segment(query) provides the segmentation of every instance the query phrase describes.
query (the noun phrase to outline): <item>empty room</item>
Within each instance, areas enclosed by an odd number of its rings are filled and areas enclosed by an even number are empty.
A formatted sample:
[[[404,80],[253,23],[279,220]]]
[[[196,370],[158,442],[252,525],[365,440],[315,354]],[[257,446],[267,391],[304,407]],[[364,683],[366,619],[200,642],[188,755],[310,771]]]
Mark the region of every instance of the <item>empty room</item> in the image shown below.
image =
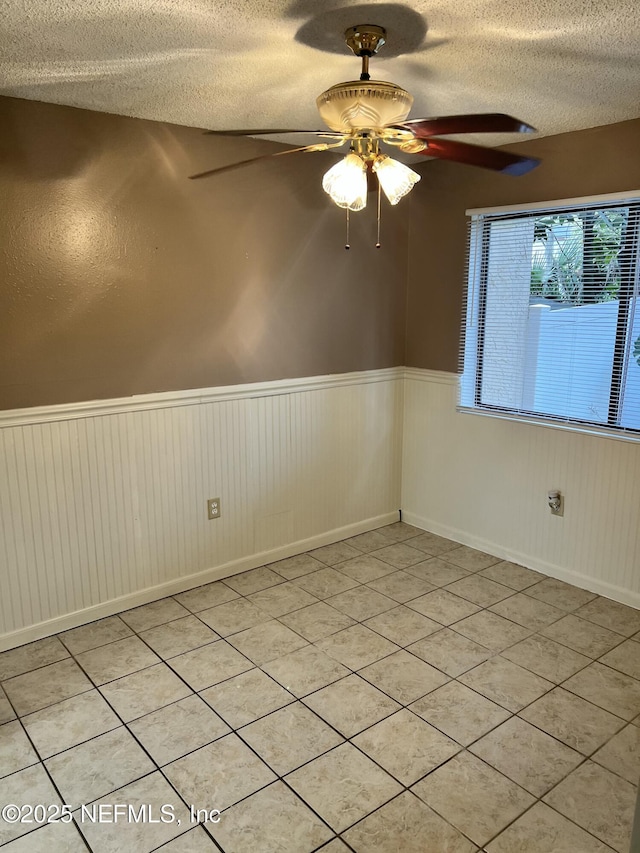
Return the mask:
[[[635,2],[427,2],[127,0],[49,3],[6,4],[0,32],[0,852],[18,853],[640,853],[640,286],[640,10]]]

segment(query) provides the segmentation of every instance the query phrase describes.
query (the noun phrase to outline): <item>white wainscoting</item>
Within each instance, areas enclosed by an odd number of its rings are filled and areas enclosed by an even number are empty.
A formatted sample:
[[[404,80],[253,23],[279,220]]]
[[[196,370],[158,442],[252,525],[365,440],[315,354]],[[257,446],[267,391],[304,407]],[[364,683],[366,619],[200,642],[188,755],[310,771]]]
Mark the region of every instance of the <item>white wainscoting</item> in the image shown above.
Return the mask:
[[[458,378],[452,374],[407,369],[405,376],[402,507],[402,518],[409,523],[631,605],[640,607],[640,444],[609,437],[574,432],[545,426],[456,412]],[[546,497],[549,489],[559,489],[565,496],[564,518],[551,516]]]
[[[0,649],[9,648],[225,576],[350,536],[396,520],[400,503],[403,373],[399,368],[342,375],[154,395],[0,413]],[[206,519],[206,500],[221,497],[222,516],[213,522]]]
[[[640,445],[616,439],[455,412],[458,378],[452,374],[401,368],[21,410],[0,413],[0,651],[177,592],[396,521],[401,506],[404,521],[635,606],[640,606]],[[565,494],[565,518],[551,517],[545,499],[550,487]],[[222,499],[222,517],[214,522],[206,519],[206,498]]]

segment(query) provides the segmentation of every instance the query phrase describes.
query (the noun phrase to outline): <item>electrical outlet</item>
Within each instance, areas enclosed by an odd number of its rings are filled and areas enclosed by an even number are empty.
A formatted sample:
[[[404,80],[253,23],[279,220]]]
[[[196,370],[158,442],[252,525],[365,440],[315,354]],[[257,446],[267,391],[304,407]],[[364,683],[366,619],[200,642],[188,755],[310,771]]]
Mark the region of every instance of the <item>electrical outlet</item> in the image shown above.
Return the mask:
[[[221,513],[221,503],[220,498],[215,498],[207,500],[207,505],[208,519],[211,520],[219,518]]]

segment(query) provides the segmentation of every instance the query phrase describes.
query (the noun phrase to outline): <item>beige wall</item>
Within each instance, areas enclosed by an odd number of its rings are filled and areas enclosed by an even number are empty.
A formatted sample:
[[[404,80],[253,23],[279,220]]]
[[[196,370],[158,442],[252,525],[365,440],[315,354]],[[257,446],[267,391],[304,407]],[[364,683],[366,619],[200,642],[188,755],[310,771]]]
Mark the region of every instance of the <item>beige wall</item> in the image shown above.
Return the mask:
[[[431,161],[420,168],[423,177],[410,196],[410,215],[406,365],[414,367],[457,372],[463,288],[465,281],[466,236],[467,220],[465,210],[471,208],[523,203],[640,189],[640,119],[632,121],[529,141],[510,146],[510,150],[541,158],[543,163],[525,177],[509,177],[458,164]]]
[[[375,250],[375,205],[352,217],[351,251],[344,251],[344,213],[330,203],[321,188],[321,177],[333,160],[328,154],[296,155],[194,183],[185,179],[189,174],[274,150],[274,143],[207,138],[199,130],[29,101],[0,98],[0,199],[0,409],[386,367],[403,364],[408,205],[384,209],[382,250]]]
[[[251,140],[213,139],[194,129],[16,99],[0,98],[0,246],[0,409],[377,368],[400,365],[456,371],[466,247],[466,209],[640,188],[640,120],[520,143],[514,149],[543,158],[541,167],[519,179],[457,164],[430,162],[418,167],[424,177],[404,204],[383,210],[383,249],[375,250],[375,205],[352,217],[351,251],[344,251],[344,214],[329,202],[321,187],[321,176],[333,159],[328,154],[296,155],[196,182],[186,180],[188,174],[282,148]]]

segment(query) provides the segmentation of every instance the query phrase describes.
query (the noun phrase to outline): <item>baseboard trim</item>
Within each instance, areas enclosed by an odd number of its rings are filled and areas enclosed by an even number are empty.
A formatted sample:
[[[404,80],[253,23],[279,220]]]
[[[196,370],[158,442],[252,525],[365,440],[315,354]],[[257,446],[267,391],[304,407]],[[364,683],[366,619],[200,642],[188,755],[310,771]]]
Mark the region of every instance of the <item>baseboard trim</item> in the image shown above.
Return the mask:
[[[494,542],[420,516],[414,513],[402,510],[402,521],[424,530],[496,556],[557,579],[640,610],[640,594],[575,571],[502,546]]]
[[[282,546],[277,548],[246,556],[206,570],[176,579],[49,620],[0,636],[0,652],[80,626],[96,620],[218,580],[348,538],[400,520],[398,511],[393,511]]]

